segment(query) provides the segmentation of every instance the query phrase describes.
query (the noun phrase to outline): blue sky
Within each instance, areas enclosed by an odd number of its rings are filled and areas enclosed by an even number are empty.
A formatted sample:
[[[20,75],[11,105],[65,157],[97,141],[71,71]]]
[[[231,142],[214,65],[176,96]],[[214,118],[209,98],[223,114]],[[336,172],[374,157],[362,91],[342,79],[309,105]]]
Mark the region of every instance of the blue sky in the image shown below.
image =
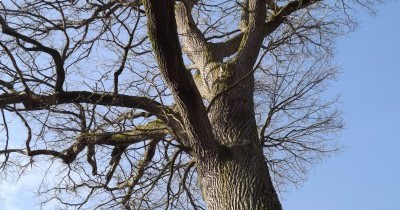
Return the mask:
[[[337,58],[342,65],[342,73],[338,81],[331,85],[331,93],[341,93],[342,97],[340,106],[345,113],[344,117],[346,128],[341,135],[341,139],[345,146],[341,152],[324,161],[310,171],[309,179],[299,189],[291,189],[283,194],[282,202],[285,210],[400,210],[400,204],[398,200],[400,196],[400,136],[400,44],[400,3],[393,1],[380,6],[378,15],[374,17],[369,15],[365,12],[359,12],[360,24],[356,31],[337,41]],[[27,188],[34,188],[40,180],[36,175],[24,177],[18,184],[0,184],[0,210],[17,210],[32,209],[37,200],[32,199],[33,195]]]
[[[341,136],[341,140],[345,145],[343,151],[324,161],[310,172],[309,178],[301,188],[291,190],[283,196],[284,210],[400,210],[400,155],[400,122],[400,3],[393,1],[380,6],[377,17],[371,16],[364,12],[358,12],[360,23],[356,31],[337,41],[337,58],[342,65],[342,73],[338,81],[331,86],[332,91],[341,93],[341,108],[345,112],[344,117],[346,127]]]

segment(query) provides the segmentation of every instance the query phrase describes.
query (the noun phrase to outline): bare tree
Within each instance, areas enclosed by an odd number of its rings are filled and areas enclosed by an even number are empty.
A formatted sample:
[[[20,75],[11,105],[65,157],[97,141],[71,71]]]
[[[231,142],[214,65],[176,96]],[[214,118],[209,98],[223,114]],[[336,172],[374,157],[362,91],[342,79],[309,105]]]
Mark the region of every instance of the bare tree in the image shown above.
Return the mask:
[[[22,173],[28,168],[48,168],[47,181],[38,190],[43,199],[43,205],[54,200],[63,208],[80,209],[219,209],[282,209],[276,190],[280,186],[290,183],[298,184],[305,178],[308,167],[339,148],[334,136],[342,127],[340,113],[336,108],[336,98],[324,98],[322,93],[338,71],[332,60],[334,38],[351,30],[354,25],[351,15],[352,5],[357,2],[371,9],[373,1],[272,0],[210,1],[186,0],[132,0],[128,1],[112,0],[82,1],[2,0],[0,10],[0,67],[1,151],[1,169],[3,173]],[[14,140],[12,133],[13,126],[24,127],[26,139],[21,143]]]

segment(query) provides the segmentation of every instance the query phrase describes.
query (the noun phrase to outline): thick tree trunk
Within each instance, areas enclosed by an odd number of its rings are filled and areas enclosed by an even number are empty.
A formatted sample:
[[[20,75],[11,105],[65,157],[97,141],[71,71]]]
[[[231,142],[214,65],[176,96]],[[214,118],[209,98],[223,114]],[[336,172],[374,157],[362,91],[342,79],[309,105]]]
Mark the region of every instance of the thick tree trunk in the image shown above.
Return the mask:
[[[187,143],[192,147],[192,155],[197,158],[197,168],[204,199],[209,210],[281,210],[281,206],[270,177],[261,145],[258,139],[254,110],[253,94],[254,90],[254,78],[252,72],[252,67],[258,55],[258,51],[248,50],[257,45],[261,45],[262,39],[247,39],[237,61],[217,66],[210,72],[213,76],[209,82],[214,98],[207,113],[200,94],[190,73],[184,66],[175,22],[174,7],[175,1],[147,0],[144,3],[146,12],[149,37],[156,55],[160,70],[173,95],[177,105],[183,127],[188,136]],[[264,22],[265,7],[257,17],[258,22]],[[261,0],[252,3],[253,7],[265,5],[265,1]],[[258,33],[261,31],[250,28],[252,33]],[[252,59],[245,59],[245,57],[252,57]]]
[[[252,74],[247,77],[243,77],[242,82],[237,86],[232,88],[220,97],[215,98],[214,103],[210,109],[209,116],[216,139],[220,145],[219,154],[216,160],[202,160],[203,163],[198,164],[199,174],[199,181],[208,210],[281,210],[282,208],[272,182],[266,161],[258,136],[257,127],[255,119],[253,95],[254,89],[254,79]],[[241,78],[234,78],[238,75],[233,75],[233,81],[237,81]],[[229,73],[233,69],[224,69]]]
[[[199,174],[199,183],[201,187],[204,199],[208,210],[281,210],[282,208],[272,183],[264,157],[259,149],[252,146],[238,146],[227,148],[223,151],[222,160],[211,160],[207,162],[200,163]]]

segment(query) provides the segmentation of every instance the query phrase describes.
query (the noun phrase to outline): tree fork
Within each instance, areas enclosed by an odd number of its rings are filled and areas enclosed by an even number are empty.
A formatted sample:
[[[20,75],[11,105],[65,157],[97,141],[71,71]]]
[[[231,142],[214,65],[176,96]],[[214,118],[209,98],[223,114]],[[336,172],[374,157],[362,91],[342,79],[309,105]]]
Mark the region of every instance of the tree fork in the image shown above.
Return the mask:
[[[146,0],[144,2],[147,19],[148,33],[159,65],[160,71],[173,94],[186,131],[188,132],[189,140],[194,152],[198,158],[209,158],[217,154],[218,145],[214,139],[212,132],[211,125],[207,117],[207,113],[200,94],[195,84],[193,79],[183,63],[182,54],[179,42],[176,23],[175,19],[174,8],[175,1],[171,0]]]
[[[213,135],[211,125],[199,92],[192,78],[184,66],[178,36],[174,12],[174,0],[146,0],[144,3],[147,17],[148,33],[154,49],[161,73],[172,91],[182,117],[184,126],[189,135],[191,145],[197,158],[197,167],[199,174],[199,180],[208,209],[255,209],[280,210],[281,206],[273,186],[262,151],[256,144],[224,146],[218,144]]]

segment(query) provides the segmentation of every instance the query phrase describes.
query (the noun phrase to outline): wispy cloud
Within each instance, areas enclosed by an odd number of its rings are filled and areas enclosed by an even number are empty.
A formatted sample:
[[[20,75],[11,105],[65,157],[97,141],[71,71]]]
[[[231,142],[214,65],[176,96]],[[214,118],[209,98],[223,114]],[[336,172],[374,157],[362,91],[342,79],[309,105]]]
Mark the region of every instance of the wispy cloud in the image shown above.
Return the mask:
[[[0,210],[25,210],[27,209],[32,210],[41,209],[38,205],[38,199],[35,199],[35,195],[34,191],[40,184],[41,178],[36,175],[26,175],[21,178],[18,182],[6,182],[4,181],[0,183]]]

